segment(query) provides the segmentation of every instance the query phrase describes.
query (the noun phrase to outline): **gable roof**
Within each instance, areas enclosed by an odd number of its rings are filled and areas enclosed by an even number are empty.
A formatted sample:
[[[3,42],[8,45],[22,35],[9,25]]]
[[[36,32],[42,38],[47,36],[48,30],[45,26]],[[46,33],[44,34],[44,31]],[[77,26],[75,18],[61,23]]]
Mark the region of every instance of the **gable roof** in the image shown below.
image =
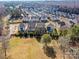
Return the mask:
[[[57,23],[61,25],[59,26],[63,26],[66,25],[65,22],[59,22]]]
[[[39,22],[40,23],[36,23],[36,27],[39,28],[44,28],[45,27],[45,23]]]
[[[36,23],[30,22],[28,24],[28,31],[34,31],[35,29]]]

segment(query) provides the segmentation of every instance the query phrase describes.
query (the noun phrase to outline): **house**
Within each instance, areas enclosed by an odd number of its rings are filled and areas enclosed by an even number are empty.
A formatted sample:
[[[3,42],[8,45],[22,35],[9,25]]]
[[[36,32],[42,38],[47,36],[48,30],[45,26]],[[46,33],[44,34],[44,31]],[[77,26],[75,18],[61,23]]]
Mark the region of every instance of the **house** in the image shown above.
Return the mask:
[[[77,24],[77,22],[78,24],[77,19],[68,19],[69,21],[75,23],[73,24]]]
[[[42,34],[46,33],[45,23],[41,22],[37,23],[36,22],[36,26],[35,29],[37,33],[38,34],[42,35]]]
[[[34,32],[35,30],[36,23],[32,22],[29,22],[28,25],[28,32]]]
[[[52,30],[53,30],[55,26],[54,27],[55,23],[56,22],[52,22],[52,20],[48,20],[48,21],[49,22],[45,23],[45,27],[47,31],[48,32],[52,32]]]
[[[18,31],[23,32],[25,31],[25,24],[24,23],[20,23],[18,27]]]
[[[19,30],[18,29],[18,28],[21,22],[22,24],[22,21],[20,20],[10,20],[9,23],[9,29],[10,33],[8,34],[12,35],[17,34]]]
[[[65,23],[68,27],[68,28],[72,26],[71,22],[70,24],[70,19],[68,18],[60,17],[60,21]]]
[[[10,33],[8,34],[13,35],[18,33],[18,28],[20,23],[11,23],[13,24],[9,24],[9,27]]]
[[[57,23],[61,26],[60,27],[67,25],[65,23],[65,22],[61,21]]]
[[[75,15],[77,16],[75,17],[77,21],[78,24],[79,22],[79,15]]]
[[[56,29],[59,35],[60,25],[57,23],[61,21],[59,20],[55,20],[51,21],[53,20],[49,20],[47,21],[49,22],[45,23],[45,27],[47,31],[48,32],[52,32],[54,28],[55,29]]]
[[[51,23],[46,23],[45,26],[46,24],[45,28],[46,26],[47,32],[52,32],[54,28],[54,25]]]
[[[47,16],[41,16],[40,18],[41,22],[46,23],[48,19],[47,20]]]
[[[12,35],[16,34],[20,31],[21,32],[37,32],[35,33],[41,35],[47,33],[48,32],[52,32],[54,30],[52,29],[57,29],[57,32],[60,28],[60,25],[58,24],[59,20],[58,21],[54,20],[56,21],[48,20],[47,19],[44,21],[48,21],[46,22],[42,22],[41,20],[43,20],[46,18],[43,19],[40,19],[40,20],[38,19],[36,20],[35,20],[31,20],[39,17],[37,17],[33,17],[29,22],[29,18],[25,18],[20,20],[13,20],[9,21],[10,23],[9,27],[10,31],[10,35]],[[39,20],[39,21],[38,22],[34,22],[37,21],[38,20]],[[62,24],[63,24],[63,23],[62,22]]]

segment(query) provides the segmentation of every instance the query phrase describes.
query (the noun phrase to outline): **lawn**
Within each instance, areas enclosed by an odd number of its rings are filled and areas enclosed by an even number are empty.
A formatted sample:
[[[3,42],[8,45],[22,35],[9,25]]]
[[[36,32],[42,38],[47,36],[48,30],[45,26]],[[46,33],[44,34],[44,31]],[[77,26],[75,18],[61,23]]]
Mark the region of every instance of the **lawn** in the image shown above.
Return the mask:
[[[8,59],[50,59],[50,58],[46,56],[43,52],[42,45],[41,44],[37,42],[35,38],[30,38],[24,39],[16,38],[17,37],[10,39],[9,47],[8,52]]]
[[[11,38],[9,44],[9,48],[7,53],[8,59],[52,59],[49,57],[45,55],[47,54],[44,54],[42,47],[43,45],[40,43],[34,38],[23,38],[13,37],[15,38]],[[56,58],[54,59],[62,59],[63,58],[63,54],[59,48],[59,43],[58,43],[54,40],[53,39],[50,45],[55,49],[56,53]],[[67,59],[68,59],[68,58],[67,57]]]

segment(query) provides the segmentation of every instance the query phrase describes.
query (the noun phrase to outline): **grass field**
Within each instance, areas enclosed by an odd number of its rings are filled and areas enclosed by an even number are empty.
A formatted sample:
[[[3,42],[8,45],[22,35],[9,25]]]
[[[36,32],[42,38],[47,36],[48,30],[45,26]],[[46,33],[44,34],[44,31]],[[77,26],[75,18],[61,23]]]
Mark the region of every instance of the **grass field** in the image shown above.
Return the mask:
[[[50,59],[50,58],[46,56],[43,52],[41,44],[38,43],[34,38],[32,39],[29,38],[27,39],[13,38],[13,40],[12,38],[9,44],[10,45],[9,48],[10,46],[9,50],[9,54],[8,52],[9,58],[10,59]]]
[[[36,39],[34,38],[30,38],[22,39],[14,37],[14,38],[11,39],[9,43],[9,47],[7,55],[8,55],[8,59],[51,59],[51,58],[45,55],[42,48],[42,44],[38,43]],[[56,56],[56,59],[62,59],[62,55],[63,56],[60,50],[59,51],[59,47],[56,41],[53,40],[51,44],[55,49],[57,53],[56,54],[57,58]]]

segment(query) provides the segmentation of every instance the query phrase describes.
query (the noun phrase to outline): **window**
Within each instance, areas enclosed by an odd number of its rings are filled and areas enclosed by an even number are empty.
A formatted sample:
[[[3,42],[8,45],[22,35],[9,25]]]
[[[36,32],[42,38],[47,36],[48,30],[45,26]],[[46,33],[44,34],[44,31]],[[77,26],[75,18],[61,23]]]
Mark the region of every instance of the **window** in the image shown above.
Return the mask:
[[[51,27],[47,27],[47,31],[50,32],[52,31],[52,28]]]

